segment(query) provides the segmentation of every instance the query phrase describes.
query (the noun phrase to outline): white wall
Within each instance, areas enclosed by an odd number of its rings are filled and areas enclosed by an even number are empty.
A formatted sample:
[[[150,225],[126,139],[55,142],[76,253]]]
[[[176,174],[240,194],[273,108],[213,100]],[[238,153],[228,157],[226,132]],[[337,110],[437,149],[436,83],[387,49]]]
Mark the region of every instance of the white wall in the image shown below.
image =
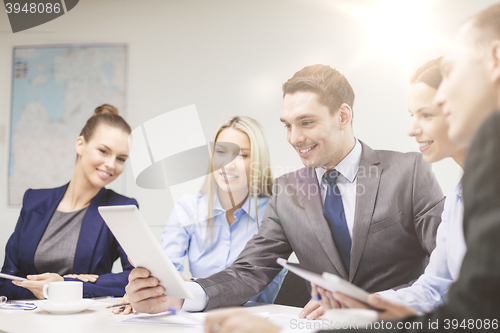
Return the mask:
[[[396,14],[383,18],[387,10],[377,11],[370,6],[381,6],[388,1],[266,0],[198,0],[169,1],[163,0],[82,0],[72,11],[53,21],[24,32],[12,34],[6,14],[0,5],[0,258],[4,255],[4,246],[16,223],[20,208],[7,208],[7,167],[12,65],[12,47],[19,45],[77,43],[127,43],[129,47],[127,102],[130,125],[134,128],[153,117],[183,106],[196,104],[203,125],[205,137],[209,140],[216,126],[225,118],[235,115],[249,115],[262,123],[270,146],[273,166],[284,169],[302,166],[300,160],[286,141],[284,129],[279,121],[281,106],[281,84],[305,66],[317,63],[329,64],[345,74],[356,92],[354,124],[355,135],[375,148],[408,151],[418,150],[414,140],[406,136],[408,121],[406,99],[407,80],[412,71],[429,59],[443,54],[444,44],[431,45],[418,49],[417,34],[428,26],[437,37],[448,40],[462,20],[495,2],[491,0],[440,0],[415,2],[430,4],[427,13],[405,31],[400,25],[406,23],[403,15]],[[162,225],[171,210],[171,201],[167,192],[139,189],[133,182],[131,172],[127,172],[127,188],[124,194],[137,198],[150,225]],[[459,180],[460,172],[451,160],[434,164],[434,170],[445,193]],[[391,43],[386,51],[368,53],[370,41],[385,36]],[[369,12],[366,19],[360,19],[341,6],[354,3]],[[380,18],[380,28],[394,20],[394,25],[374,36],[369,35],[377,26],[365,25]],[[397,0],[391,3],[410,5],[416,1]],[[417,48],[406,59],[402,54]],[[157,234],[162,228],[155,227]]]

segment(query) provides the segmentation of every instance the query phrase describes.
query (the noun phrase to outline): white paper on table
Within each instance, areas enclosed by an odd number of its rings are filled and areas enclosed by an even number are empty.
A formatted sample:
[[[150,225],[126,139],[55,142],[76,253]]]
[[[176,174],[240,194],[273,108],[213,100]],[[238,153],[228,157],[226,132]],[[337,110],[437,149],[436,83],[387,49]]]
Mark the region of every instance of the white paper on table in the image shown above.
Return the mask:
[[[124,323],[152,324],[163,325],[179,325],[202,326],[205,320],[208,313],[184,313],[181,315],[175,315],[168,312],[156,314],[137,314],[123,320],[119,322]],[[255,315],[265,318],[269,317],[269,312],[264,312],[260,313],[255,313]]]
[[[109,306],[112,305],[107,302],[105,302],[97,300],[96,301],[92,306],[92,307],[103,306]]]
[[[301,330],[297,327],[318,327],[318,330],[322,328],[323,320],[312,320],[302,319],[295,315],[285,314],[280,313],[276,314],[271,314],[266,317],[272,323],[282,328],[289,328],[296,327],[299,332]]]
[[[137,314],[130,317],[119,322],[128,323],[153,324],[157,324],[164,325],[162,324],[173,325],[189,325],[200,326],[204,323],[207,313],[186,313],[182,315],[175,315],[169,312],[164,313],[154,314]]]

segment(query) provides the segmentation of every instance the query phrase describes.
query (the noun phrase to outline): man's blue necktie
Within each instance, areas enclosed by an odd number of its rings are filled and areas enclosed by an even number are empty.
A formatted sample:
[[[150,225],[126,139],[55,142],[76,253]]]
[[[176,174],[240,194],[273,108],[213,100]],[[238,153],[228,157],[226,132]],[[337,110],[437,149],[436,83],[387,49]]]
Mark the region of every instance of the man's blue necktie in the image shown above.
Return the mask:
[[[327,192],[324,204],[323,213],[329,223],[335,244],[339,253],[348,272],[350,268],[350,260],[351,240],[348,229],[341,195],[338,187],[336,183],[339,174],[337,170],[331,169],[326,172],[324,177],[328,183]]]

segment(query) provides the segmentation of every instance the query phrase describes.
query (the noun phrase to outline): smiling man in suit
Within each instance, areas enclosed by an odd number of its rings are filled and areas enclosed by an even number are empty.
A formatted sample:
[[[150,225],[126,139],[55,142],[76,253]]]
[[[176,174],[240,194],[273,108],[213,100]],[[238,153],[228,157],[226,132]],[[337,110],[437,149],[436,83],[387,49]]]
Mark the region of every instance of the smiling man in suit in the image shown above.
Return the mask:
[[[368,291],[373,292],[406,285],[420,276],[435,245],[435,236],[443,206],[443,194],[428,164],[424,162],[420,154],[374,150],[354,137],[352,126],[354,93],[346,78],[333,68],[323,65],[314,65],[302,69],[283,85],[283,102],[281,120],[286,128],[288,141],[298,153],[306,167],[275,179],[272,195],[259,231],[248,243],[232,266],[223,271],[206,278],[186,283],[196,296],[194,300],[183,300],[161,295],[163,289],[146,269],[136,269],[131,273],[127,290],[130,302],[137,311],[153,313],[164,311],[172,306],[196,311],[243,304],[264,289],[282,269],[276,262],[276,258],[287,258],[294,250],[302,267],[320,273],[325,271],[338,275]],[[314,310],[320,305],[311,303],[306,306],[306,313]]]

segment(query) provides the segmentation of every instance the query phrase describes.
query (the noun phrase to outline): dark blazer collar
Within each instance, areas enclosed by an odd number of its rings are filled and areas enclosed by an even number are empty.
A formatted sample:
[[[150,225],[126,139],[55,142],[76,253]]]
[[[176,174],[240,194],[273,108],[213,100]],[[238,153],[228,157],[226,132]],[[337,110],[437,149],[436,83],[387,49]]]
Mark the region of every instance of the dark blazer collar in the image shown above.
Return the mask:
[[[93,252],[104,223],[102,217],[98,214],[97,207],[107,204],[107,189],[101,188],[97,195],[91,201],[83,220],[74,260],[74,267],[78,268],[78,272],[73,273],[80,274],[89,273]],[[28,242],[29,247],[21,251],[27,254],[27,258],[31,258],[30,263],[29,271],[36,271],[33,260],[35,252],[46,228],[56,209],[63,197],[69,184],[69,183],[61,187],[52,189],[43,205],[34,208],[38,216],[33,216],[33,219],[39,219],[39,223],[34,223],[30,232],[33,242]]]
[[[35,207],[35,211],[39,213],[44,215],[44,217],[48,217],[47,221],[46,219],[47,224],[54,212],[57,207],[62,199],[68,187],[69,183],[68,183],[60,187],[51,189],[47,196],[45,201],[41,204]],[[43,231],[46,230],[44,226]]]
[[[367,164],[376,165],[380,164],[380,161],[375,151],[363,142],[359,140],[362,146],[362,150],[361,159],[365,161]]]
[[[30,223],[30,237],[34,240],[26,243],[26,247],[20,250],[20,256],[31,259],[25,262],[29,264],[25,271],[32,272],[36,272],[34,264],[34,256],[39,243],[50,220],[59,203],[62,199],[68,187],[69,183],[68,183],[60,187],[52,189],[47,192],[46,200],[34,208],[34,212],[30,219],[35,223]]]
[[[316,175],[315,169],[305,167],[298,170],[295,175],[295,180],[297,188],[296,187],[297,194],[299,198],[298,202],[300,206],[304,208],[308,203],[307,201],[311,199],[311,194],[320,190]],[[319,194],[322,192],[318,192]]]
[[[376,198],[377,198],[380,181],[383,170],[376,152],[367,145],[360,141],[362,145],[362,152],[357,179],[357,187],[363,189],[363,194],[358,195],[356,199],[351,254],[351,262],[349,276],[349,281],[352,282],[356,274],[368,235],[368,233],[375,207]]]
[[[316,174],[315,169],[311,168],[303,168],[295,173],[296,181],[296,188],[298,199],[298,204],[305,210],[309,224],[326,254],[334,267],[342,278],[348,279],[348,273],[345,267],[334,243],[329,225],[323,214],[323,205],[320,186]]]
[[[107,205],[107,191],[105,188],[101,188],[97,195],[92,199],[83,220],[75,254],[74,263],[74,274],[87,274],[91,273],[91,269],[92,259],[94,259],[94,251],[104,224],[104,222],[97,209],[98,207]]]

